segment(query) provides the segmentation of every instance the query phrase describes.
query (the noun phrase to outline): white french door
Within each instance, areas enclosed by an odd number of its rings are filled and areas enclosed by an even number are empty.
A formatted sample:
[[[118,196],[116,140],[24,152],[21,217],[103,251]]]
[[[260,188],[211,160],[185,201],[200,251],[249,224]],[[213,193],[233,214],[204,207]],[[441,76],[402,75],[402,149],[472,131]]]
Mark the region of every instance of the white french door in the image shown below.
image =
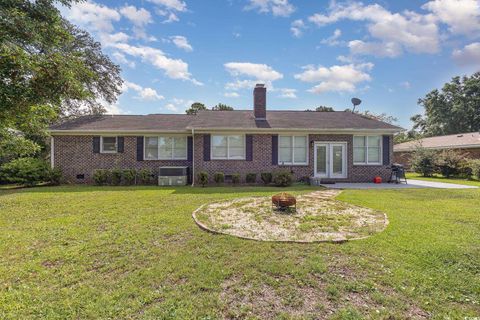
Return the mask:
[[[344,142],[315,142],[314,147],[314,174],[316,177],[339,178],[347,178],[347,160],[346,149],[347,144]]]

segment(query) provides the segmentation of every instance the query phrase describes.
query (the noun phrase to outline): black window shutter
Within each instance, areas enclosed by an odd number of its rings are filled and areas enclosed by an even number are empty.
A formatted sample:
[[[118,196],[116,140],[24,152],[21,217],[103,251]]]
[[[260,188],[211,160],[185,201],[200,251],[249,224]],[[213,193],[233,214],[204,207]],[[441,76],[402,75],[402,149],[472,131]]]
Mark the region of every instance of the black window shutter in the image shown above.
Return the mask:
[[[93,153],[100,153],[100,136],[94,136],[93,139]]]
[[[390,165],[390,136],[386,135],[384,135],[383,138],[383,165]]]
[[[124,151],[124,137],[117,137],[117,152],[119,153],[123,153]]]
[[[137,161],[143,161],[144,141],[144,137],[142,136],[138,136],[137,139],[137,149],[136,147],[137,155]]]
[[[253,135],[246,135],[246,161],[253,161]]]
[[[272,135],[272,165],[278,165],[278,135]]]
[[[188,138],[187,136],[187,159],[188,161],[192,161],[193,159],[193,137],[189,136]]]
[[[204,161],[210,161],[210,154],[211,138],[210,134],[205,134],[203,140],[203,153]]]

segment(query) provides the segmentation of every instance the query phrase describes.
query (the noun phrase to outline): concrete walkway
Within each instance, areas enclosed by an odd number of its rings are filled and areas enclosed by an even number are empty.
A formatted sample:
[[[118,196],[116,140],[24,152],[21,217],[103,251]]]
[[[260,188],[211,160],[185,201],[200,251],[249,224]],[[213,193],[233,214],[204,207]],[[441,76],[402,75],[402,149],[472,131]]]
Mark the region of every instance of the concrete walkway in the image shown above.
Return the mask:
[[[473,186],[456,184],[439,182],[428,181],[418,180],[412,180],[408,179],[408,184],[403,183],[399,184],[391,183],[383,183],[379,184],[369,183],[344,183],[326,184],[322,184],[322,186],[333,189],[395,189],[418,188],[428,188],[451,189],[475,189],[479,187]]]

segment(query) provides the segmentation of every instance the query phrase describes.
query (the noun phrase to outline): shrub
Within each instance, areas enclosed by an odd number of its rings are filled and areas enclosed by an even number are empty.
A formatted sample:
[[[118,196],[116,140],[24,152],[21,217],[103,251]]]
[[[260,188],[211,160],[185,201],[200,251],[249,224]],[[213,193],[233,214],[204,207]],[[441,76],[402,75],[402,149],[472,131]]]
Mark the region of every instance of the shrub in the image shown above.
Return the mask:
[[[123,178],[123,183],[126,185],[131,185],[135,183],[136,177],[136,170],[134,169],[125,169],[122,174]]]
[[[49,168],[47,172],[47,180],[50,184],[55,185],[60,185],[62,181],[62,172],[59,168],[55,168],[51,169]]]
[[[293,180],[293,176],[290,171],[284,170],[283,170],[276,172],[273,176],[273,181],[276,186],[283,187],[289,186],[292,184]]]
[[[223,172],[215,172],[213,177],[215,182],[218,184],[223,183],[225,179],[225,176]]]
[[[147,185],[152,183],[153,180],[152,175],[152,171],[148,169],[142,169],[138,171],[137,172],[137,184]]]
[[[436,161],[436,155],[435,151],[423,148],[417,148],[413,153],[411,158],[410,163],[412,170],[426,177],[432,176],[435,171],[436,167],[435,165]]]
[[[264,172],[262,173],[261,174],[261,179],[265,185],[267,185],[271,183],[272,181],[272,173],[268,172]]]
[[[198,181],[202,186],[203,187],[208,184],[208,173],[204,171],[200,171],[197,175],[197,179]]]
[[[116,186],[121,184],[123,172],[121,169],[112,169],[110,173],[110,180],[111,184]]]
[[[437,157],[436,164],[438,168],[440,173],[445,177],[449,177],[454,175],[458,175],[465,162],[464,155],[454,150],[443,150]]]
[[[0,174],[5,181],[12,183],[17,183],[29,186],[35,185],[41,182],[49,181],[49,167],[45,161],[37,158],[25,157],[27,158],[20,158],[16,159],[4,164],[0,168]]]
[[[246,182],[249,183],[256,183],[257,174],[255,173],[247,173],[246,176]]]
[[[241,177],[239,173],[235,173],[233,174],[232,175],[232,183],[234,184],[238,184],[240,183],[240,179]]]
[[[110,171],[105,169],[98,169],[94,171],[93,178],[95,184],[100,186],[108,183],[110,175]]]
[[[467,161],[468,168],[469,167],[471,170],[471,174],[476,178],[480,180],[480,159],[471,159]]]
[[[308,176],[303,176],[299,178],[299,182],[306,185],[310,185],[310,177]]]

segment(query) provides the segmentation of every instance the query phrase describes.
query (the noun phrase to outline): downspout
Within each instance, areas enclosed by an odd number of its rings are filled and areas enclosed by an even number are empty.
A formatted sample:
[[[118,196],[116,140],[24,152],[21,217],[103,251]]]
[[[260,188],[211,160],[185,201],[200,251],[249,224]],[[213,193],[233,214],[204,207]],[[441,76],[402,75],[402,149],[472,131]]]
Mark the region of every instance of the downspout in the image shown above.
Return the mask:
[[[51,136],[50,154],[50,161],[51,169],[55,168],[54,167],[54,138],[55,137]]]
[[[192,181],[191,186],[194,187],[195,175],[194,165],[195,161],[195,141],[194,128],[192,128]]]

